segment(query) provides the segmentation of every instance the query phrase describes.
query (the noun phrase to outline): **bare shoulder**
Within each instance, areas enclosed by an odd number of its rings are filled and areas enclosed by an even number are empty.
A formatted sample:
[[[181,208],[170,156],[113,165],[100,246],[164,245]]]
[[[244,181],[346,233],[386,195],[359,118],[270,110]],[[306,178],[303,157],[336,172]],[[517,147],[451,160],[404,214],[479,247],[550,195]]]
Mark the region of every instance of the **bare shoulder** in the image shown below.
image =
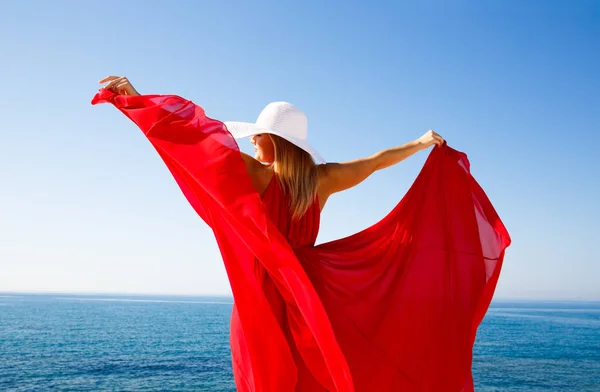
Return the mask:
[[[260,162],[253,157],[241,151],[240,150],[240,154],[246,165],[246,168],[249,174],[251,175],[258,170],[260,170],[261,166],[263,166]]]
[[[359,184],[369,177],[372,173],[378,169],[378,164],[377,155],[374,156],[341,163],[328,163],[319,166],[319,198],[325,200],[334,193],[343,191],[353,187]]]
[[[329,178],[330,174],[331,163],[326,163],[317,165],[318,173],[318,187],[317,192],[319,203],[320,209],[322,210],[326,202],[333,192],[331,192],[331,183]]]
[[[240,151],[240,153],[246,165],[246,169],[250,177],[251,177],[252,183],[257,192],[262,196],[268,185],[273,175],[273,171],[266,166],[261,163],[253,157]]]
[[[320,191],[324,194],[329,194],[335,193],[334,188],[335,179],[339,175],[340,167],[342,164],[334,162],[329,162],[317,165],[318,173],[318,186]]]
[[[327,187],[328,177],[330,173],[330,169],[333,164],[331,163],[325,163],[321,164],[318,164],[317,167],[318,178],[319,188],[325,188]]]

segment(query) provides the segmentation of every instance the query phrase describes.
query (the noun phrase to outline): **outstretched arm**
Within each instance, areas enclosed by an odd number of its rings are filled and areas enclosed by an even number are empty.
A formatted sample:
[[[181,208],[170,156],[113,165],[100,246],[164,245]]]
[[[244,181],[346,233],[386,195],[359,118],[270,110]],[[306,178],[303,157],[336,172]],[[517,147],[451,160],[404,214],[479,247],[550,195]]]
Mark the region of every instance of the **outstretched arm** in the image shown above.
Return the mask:
[[[357,185],[363,181],[376,171],[394,165],[419,151],[427,148],[435,144],[441,146],[444,141],[442,137],[434,131],[430,130],[417,140],[398,147],[387,149],[379,152],[369,157],[342,163],[327,163],[324,168],[321,185],[322,192],[328,195],[348,189]]]
[[[140,96],[139,92],[135,89],[129,80],[123,76],[108,76],[99,81],[100,84],[105,84],[102,88],[112,91],[117,94],[122,95]],[[246,164],[247,171],[252,178],[254,184],[256,174],[262,167],[261,163],[251,156],[240,151],[241,156]]]

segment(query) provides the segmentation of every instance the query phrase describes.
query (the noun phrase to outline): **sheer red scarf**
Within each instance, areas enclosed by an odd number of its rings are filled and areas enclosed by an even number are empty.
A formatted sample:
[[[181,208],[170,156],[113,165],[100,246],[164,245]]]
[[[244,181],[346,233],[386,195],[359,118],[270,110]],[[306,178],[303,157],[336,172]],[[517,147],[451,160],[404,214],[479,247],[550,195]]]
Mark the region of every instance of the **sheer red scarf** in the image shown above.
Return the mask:
[[[168,167],[187,199],[199,215],[213,230],[223,257],[247,347],[247,372],[235,379],[239,390],[273,392],[295,391],[298,382],[296,366],[285,337],[274,317],[253,271],[252,260],[258,259],[268,272],[289,309],[299,320],[293,335],[301,348],[301,339],[310,341],[319,351],[319,361],[311,363],[315,376],[326,389],[336,391],[398,390],[417,391],[472,391],[471,368],[472,349],[477,328],[486,312],[494,292],[510,237],[484,192],[471,175],[467,156],[447,146],[434,148],[414,184],[393,211],[376,224],[350,237],[306,249],[294,250],[265,214],[264,206],[248,175],[237,144],[222,122],[208,118],[202,108],[183,98],[171,95],[120,96],[102,89],[92,100],[93,104],[110,102],[140,128]]]

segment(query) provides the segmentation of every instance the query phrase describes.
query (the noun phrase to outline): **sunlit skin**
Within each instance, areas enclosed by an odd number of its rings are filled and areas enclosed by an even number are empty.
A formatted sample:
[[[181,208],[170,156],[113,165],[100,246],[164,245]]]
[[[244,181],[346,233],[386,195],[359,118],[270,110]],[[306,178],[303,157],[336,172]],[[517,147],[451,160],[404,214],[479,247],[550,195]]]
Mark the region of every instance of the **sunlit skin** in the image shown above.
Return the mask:
[[[267,164],[272,164],[275,158],[274,145],[271,139],[268,135],[264,134],[258,134],[250,137],[250,143],[254,146],[254,150],[255,154],[254,158],[260,162]]]
[[[330,195],[354,187],[363,181],[376,171],[392,166],[418,152],[433,146],[441,147],[444,143],[444,139],[433,130],[429,130],[416,140],[396,147],[385,149],[367,157],[340,163],[327,163],[318,166],[318,187],[317,191],[321,211]],[[260,134],[252,137],[251,142],[255,148],[255,157],[239,152],[246,163],[248,172],[258,193],[262,195],[268,185],[273,173],[271,165],[274,161],[274,144],[268,134]],[[109,76],[99,81],[104,88],[120,95],[129,95],[133,96],[140,95],[125,76]]]

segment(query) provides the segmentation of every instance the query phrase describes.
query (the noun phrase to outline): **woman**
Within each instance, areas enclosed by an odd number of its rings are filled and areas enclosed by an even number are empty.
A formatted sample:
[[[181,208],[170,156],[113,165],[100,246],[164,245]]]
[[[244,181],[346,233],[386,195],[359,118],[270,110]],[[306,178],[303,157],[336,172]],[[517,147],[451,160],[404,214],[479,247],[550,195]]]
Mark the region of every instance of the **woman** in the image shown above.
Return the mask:
[[[305,151],[282,137],[272,133],[245,134],[241,137],[235,134],[236,125],[241,124],[225,123],[236,138],[251,136],[250,142],[255,146],[255,158],[240,151],[246,164],[248,172],[259,194],[263,193],[275,173],[280,173],[280,179],[291,192],[293,210],[296,215],[301,215],[317,193],[321,211],[331,194],[345,190],[359,184],[375,171],[391,166],[418,152],[434,145],[442,146],[444,139],[438,134],[431,130],[412,142],[399,147],[382,151],[370,157],[340,164],[326,164],[315,166],[309,151]],[[139,94],[126,77],[109,76],[99,82],[107,84],[103,87],[119,94],[135,96]],[[265,110],[284,110],[289,108],[274,108],[268,106]],[[239,135],[246,131],[242,125]],[[322,159],[316,154],[317,161]]]
[[[486,196],[470,174],[467,156],[448,147],[441,136],[431,130],[412,143],[380,152],[368,158],[342,163],[325,163],[307,141],[306,116],[293,105],[280,101],[266,106],[255,123],[221,122],[208,118],[201,107],[173,95],[140,95],[125,77],[109,77],[99,81],[106,84],[92,102],[111,102],[142,129],[173,175],[193,207],[215,233],[229,277],[235,301],[231,322],[231,342],[234,376],[239,391],[469,391],[473,389],[470,369],[475,332],[490,303],[510,237]],[[390,166],[431,145],[436,145],[415,183],[395,209],[378,223],[348,238],[315,246],[320,214],[330,195],[357,185],[375,171]],[[249,137],[255,148],[255,158],[240,152],[234,138]]]

